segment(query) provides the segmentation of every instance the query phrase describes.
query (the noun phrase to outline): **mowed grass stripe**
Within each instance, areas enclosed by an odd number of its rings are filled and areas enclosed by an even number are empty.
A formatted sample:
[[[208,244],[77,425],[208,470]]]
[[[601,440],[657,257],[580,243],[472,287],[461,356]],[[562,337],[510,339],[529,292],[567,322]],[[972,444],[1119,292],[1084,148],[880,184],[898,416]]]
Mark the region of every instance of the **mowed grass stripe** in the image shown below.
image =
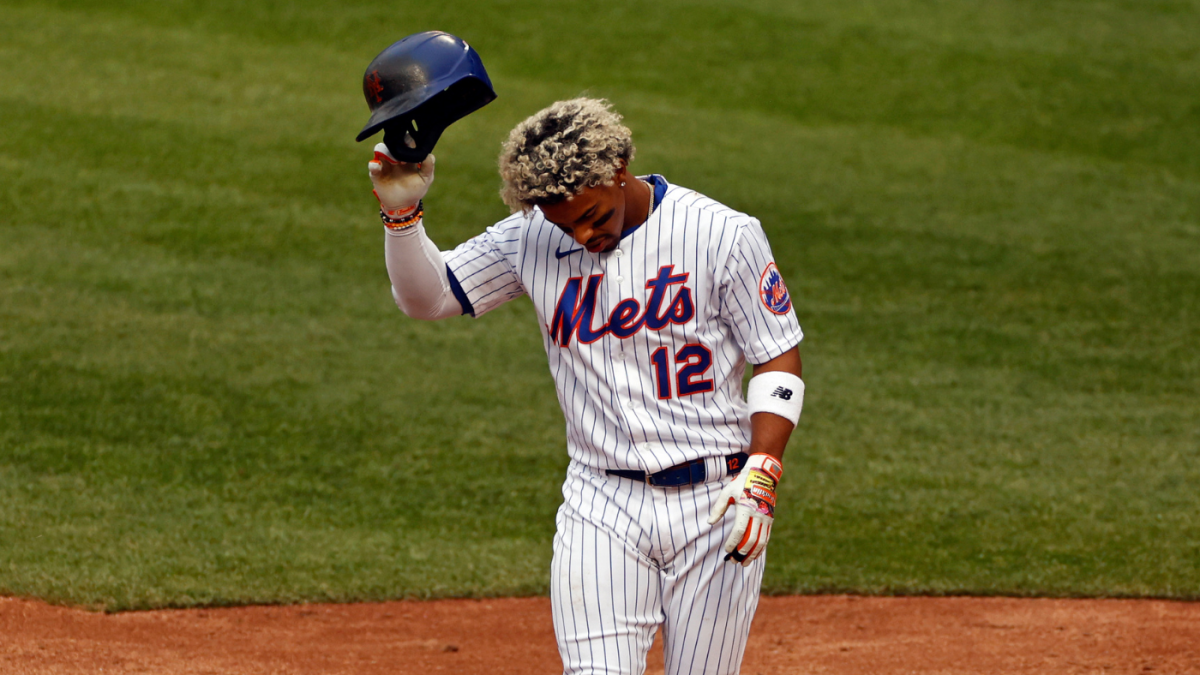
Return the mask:
[[[986,7],[958,0],[927,3],[860,2],[829,5],[769,0],[736,6],[678,0],[648,7],[628,2],[570,9],[545,1],[514,7],[457,0],[433,8],[368,2],[349,6],[313,2],[286,7],[226,2],[193,6],[183,2],[59,3],[86,17],[119,17],[156,27],[204,27],[215,33],[206,43],[260,42],[289,51],[326,47],[358,63],[374,55],[364,44],[385,44],[410,31],[439,28],[469,36],[500,77],[520,77],[575,87],[655,91],[695,107],[717,110],[750,109],[790,116],[807,124],[842,123],[885,125],[924,135],[959,134],[982,141],[1148,163],[1195,176],[1200,138],[1200,56],[1191,37],[1200,32],[1200,10],[1193,1],[1154,3],[1095,2],[991,3]],[[281,80],[287,83],[300,69],[293,67]],[[305,61],[302,56],[280,62],[285,66]],[[336,87],[353,92],[353,79]],[[253,60],[236,65],[236,69],[254,68]]]
[[[563,464],[561,421],[528,302],[509,305],[483,320],[424,324],[400,318],[390,304],[362,165],[367,149],[350,141],[363,114],[355,81],[363,60],[336,32],[376,10],[360,7],[325,37],[310,21],[338,13],[313,3],[269,26],[233,7],[227,16],[197,7],[206,29],[138,14],[149,7],[76,11],[20,8],[0,77],[0,187],[6,241],[0,256],[0,586],[10,592],[122,607],[542,592]],[[430,229],[448,247],[504,214],[495,196],[494,150],[511,124],[546,102],[587,89],[614,98],[639,136],[639,167],[714,195],[763,218],[806,328],[807,413],[791,453],[766,590],[1195,596],[1198,579],[1196,356],[1200,199],[1195,178],[1160,158],[1099,159],[1085,148],[1005,141],[921,120],[845,120],[834,98],[815,117],[757,97],[693,106],[705,92],[655,86],[653,78],[697,66],[667,59],[624,81],[574,63],[549,75],[525,61],[563,45],[543,40],[495,54],[502,99],[453,128],[441,144]],[[84,106],[41,93],[38,64],[77,80]],[[892,20],[867,14],[821,19],[841,32],[863,23],[900,41]],[[500,30],[548,30],[595,16],[575,9],[547,23],[504,24]],[[1153,53],[1190,78],[1186,42]],[[902,39],[937,50],[939,31],[922,27]],[[589,37],[572,46],[585,61],[598,45]],[[955,5],[939,4],[928,18],[955,16]],[[453,25],[452,8],[421,10]],[[61,198],[66,182],[83,194],[78,203]]]

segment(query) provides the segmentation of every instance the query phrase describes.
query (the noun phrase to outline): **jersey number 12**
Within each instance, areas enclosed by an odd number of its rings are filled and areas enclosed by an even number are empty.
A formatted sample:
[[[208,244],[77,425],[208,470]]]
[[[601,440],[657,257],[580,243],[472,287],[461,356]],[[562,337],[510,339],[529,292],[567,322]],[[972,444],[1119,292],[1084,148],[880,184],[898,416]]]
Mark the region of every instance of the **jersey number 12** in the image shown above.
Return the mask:
[[[714,386],[712,379],[699,379],[712,367],[712,352],[701,344],[692,343],[684,346],[675,353],[675,362],[677,370],[674,379],[678,396],[685,396],[713,391]],[[667,347],[660,347],[652,353],[651,357],[654,367],[658,399],[663,400],[672,398],[672,380]]]

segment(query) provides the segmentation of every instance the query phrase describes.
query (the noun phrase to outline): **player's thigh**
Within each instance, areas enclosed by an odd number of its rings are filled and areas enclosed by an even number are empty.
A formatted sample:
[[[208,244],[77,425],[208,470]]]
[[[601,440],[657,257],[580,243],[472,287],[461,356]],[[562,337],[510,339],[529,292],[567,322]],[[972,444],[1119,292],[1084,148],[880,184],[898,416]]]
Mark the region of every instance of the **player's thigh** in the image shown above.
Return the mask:
[[[644,670],[645,656],[651,645],[656,628],[662,619],[661,591],[658,566],[640,550],[637,536],[631,537],[628,521],[619,531],[606,523],[620,521],[611,517],[613,511],[602,507],[603,500],[619,496],[601,492],[594,494],[574,494],[559,510],[551,574],[551,596],[555,631],[566,674],[641,674]],[[572,486],[565,486],[564,493],[572,493]]]
[[[747,567],[725,560],[724,543],[733,526],[734,518],[728,517],[711,527],[704,526],[678,550],[663,574],[664,648],[667,675],[720,675],[738,673],[752,621],[758,603],[761,580],[766,554]],[[698,517],[705,508],[705,499],[697,498],[695,502],[697,514],[682,514],[686,518]]]

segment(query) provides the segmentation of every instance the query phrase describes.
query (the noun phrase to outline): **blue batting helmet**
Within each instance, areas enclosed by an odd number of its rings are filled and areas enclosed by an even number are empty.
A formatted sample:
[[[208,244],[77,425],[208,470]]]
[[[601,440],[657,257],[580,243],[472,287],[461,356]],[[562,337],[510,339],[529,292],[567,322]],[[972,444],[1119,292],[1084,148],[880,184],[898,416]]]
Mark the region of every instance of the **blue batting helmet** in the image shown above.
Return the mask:
[[[419,162],[431,151],[445,129],[454,122],[482,107],[496,98],[491,82],[477,53],[464,40],[441,31],[428,31],[408,36],[386,48],[367,67],[363,81],[363,92],[371,112],[370,119],[355,139],[360,142],[381,130],[385,131],[384,142],[393,156],[402,161]],[[415,143],[415,148],[405,143],[406,131]]]

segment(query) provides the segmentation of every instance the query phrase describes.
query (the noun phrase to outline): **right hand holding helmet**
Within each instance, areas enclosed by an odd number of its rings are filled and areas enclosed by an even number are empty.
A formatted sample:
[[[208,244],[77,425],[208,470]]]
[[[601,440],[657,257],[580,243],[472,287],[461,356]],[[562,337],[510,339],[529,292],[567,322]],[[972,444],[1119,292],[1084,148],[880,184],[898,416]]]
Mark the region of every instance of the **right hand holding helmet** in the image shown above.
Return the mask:
[[[411,211],[426,194],[434,178],[435,159],[432,154],[427,155],[423,161],[418,163],[410,163],[397,160],[391,155],[384,143],[378,143],[374,149],[374,157],[368,164],[369,174],[374,186],[373,192],[380,203],[382,209],[388,216],[395,217],[400,216]]]

